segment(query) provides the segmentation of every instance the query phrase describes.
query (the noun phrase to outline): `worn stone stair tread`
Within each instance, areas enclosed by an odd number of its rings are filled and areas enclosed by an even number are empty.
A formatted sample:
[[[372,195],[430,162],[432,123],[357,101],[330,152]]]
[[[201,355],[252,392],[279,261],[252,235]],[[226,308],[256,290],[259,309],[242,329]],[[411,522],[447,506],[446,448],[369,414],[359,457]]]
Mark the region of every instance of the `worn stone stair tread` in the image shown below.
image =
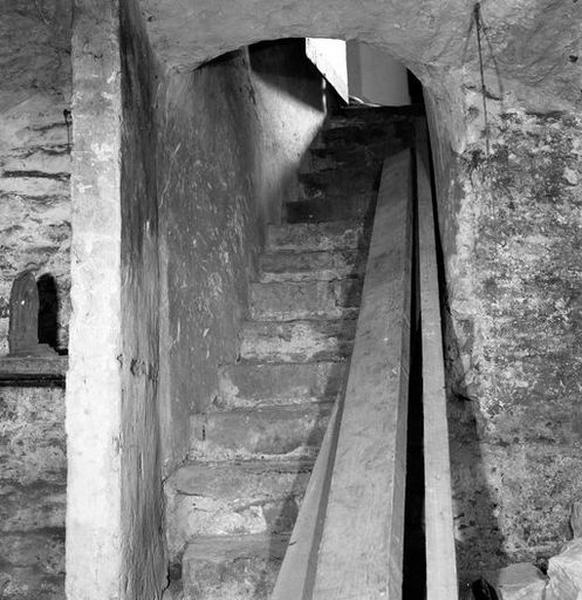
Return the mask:
[[[332,402],[312,403],[251,408],[235,408],[230,410],[209,412],[203,415],[192,415],[191,420],[192,435],[190,456],[199,460],[221,460],[236,458],[253,458],[289,455],[311,455],[321,442],[332,410]]]
[[[305,223],[321,224],[327,222],[348,219],[354,219],[363,220],[369,216],[374,207],[375,194],[371,193],[345,198],[338,198],[327,196],[320,198],[287,202],[285,206],[287,221],[292,224]]]
[[[347,362],[321,361],[304,363],[241,363],[221,368],[219,379],[219,396],[217,401],[221,407],[248,407],[266,405],[316,402],[324,399],[335,400],[344,389],[347,372]]]
[[[361,250],[337,250],[335,251],[305,252],[287,252],[263,253],[259,259],[259,281],[263,283],[291,281],[320,280],[325,281],[350,277],[360,277],[365,269],[365,253]]]
[[[272,482],[279,477],[285,479],[290,476],[305,473],[309,474],[313,468],[314,460],[308,457],[298,458],[293,457],[267,460],[203,461],[195,461],[186,463],[179,467],[167,480],[167,486],[174,493],[195,496],[211,496],[235,500],[247,495],[262,495],[275,497],[285,495],[285,491]]]
[[[366,241],[365,230],[361,222],[353,220],[343,220],[338,221],[331,221],[319,224],[305,223],[298,224],[272,225],[268,227],[266,241],[266,250],[271,252],[282,251],[308,252],[336,250],[341,249],[357,249],[363,247]]]
[[[298,187],[297,198],[290,200],[287,204],[294,204],[295,202],[324,200],[326,199],[335,204],[339,204],[359,202],[368,202],[376,198],[379,182],[372,178],[364,184],[357,181],[343,181],[336,178],[335,180],[315,182],[301,182]]]
[[[378,180],[380,175],[379,169],[374,166],[363,167],[359,165],[347,166],[341,170],[341,176],[338,176],[338,170],[333,168],[325,169],[319,169],[312,171],[301,171],[298,176],[298,181],[301,186],[312,187],[337,187],[346,191],[357,189],[367,189],[371,187],[378,186]]]
[[[338,361],[345,360],[351,352],[356,324],[356,318],[348,318],[340,320],[301,320],[285,322],[269,321],[265,322],[253,321],[246,322],[243,326],[241,336],[241,360],[249,362],[294,363],[314,361]]]
[[[226,598],[240,600],[267,600],[270,596],[289,541],[289,534],[268,535],[262,534],[236,536],[222,536],[202,538],[187,547],[183,558],[184,588],[185,600],[222,600]]]
[[[170,551],[175,555],[189,542],[202,536],[248,533],[278,533],[291,531],[310,476],[314,461],[311,457],[276,460],[194,462],[182,466],[169,479],[167,485],[167,506],[168,525],[166,534]]]
[[[250,314],[252,319],[262,321],[271,320],[288,321],[313,318],[341,318],[350,314],[349,309],[358,308],[360,301],[363,281],[359,278],[345,278],[328,281],[312,280],[313,281],[255,283],[251,285],[249,294]]]

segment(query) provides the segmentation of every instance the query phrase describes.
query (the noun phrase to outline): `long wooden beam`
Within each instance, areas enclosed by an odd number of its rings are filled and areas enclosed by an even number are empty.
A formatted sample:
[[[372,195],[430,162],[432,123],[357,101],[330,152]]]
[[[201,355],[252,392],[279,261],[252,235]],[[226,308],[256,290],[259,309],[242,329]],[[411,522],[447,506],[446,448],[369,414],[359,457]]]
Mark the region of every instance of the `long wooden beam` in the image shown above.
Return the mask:
[[[453,521],[448,426],[446,408],[444,364],[439,296],[435,226],[430,179],[430,168],[427,139],[424,122],[417,125],[417,148],[416,152],[417,174],[419,256],[419,266],[422,340],[425,486],[425,534],[426,542],[427,600],[455,600],[458,596]]]
[[[334,408],[316,461],[306,491],[281,568],[279,572],[271,600],[306,600],[311,599],[317,564],[317,553],[319,548],[327,504],[332,471],[337,443],[342,401],[338,400]]]
[[[329,495],[312,596],[313,600],[397,600],[401,598],[406,454],[407,403],[409,367],[412,237],[411,226],[411,151],[405,151],[385,161],[374,222],[360,312],[349,374]]]

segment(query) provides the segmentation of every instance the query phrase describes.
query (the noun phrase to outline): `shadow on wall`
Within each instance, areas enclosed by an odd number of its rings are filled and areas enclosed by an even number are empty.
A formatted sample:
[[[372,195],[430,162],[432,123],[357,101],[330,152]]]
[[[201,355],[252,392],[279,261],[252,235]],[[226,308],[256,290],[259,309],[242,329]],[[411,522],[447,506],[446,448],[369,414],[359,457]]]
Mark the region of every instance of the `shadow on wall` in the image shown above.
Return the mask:
[[[325,113],[328,101],[334,101],[333,92],[328,91],[320,72],[306,56],[305,41],[302,37],[281,40],[260,42],[249,46],[249,55],[251,68],[254,75],[266,85],[293,99],[299,104],[311,107],[315,111]]]
[[[296,200],[298,192],[297,172],[301,159],[320,129],[327,115],[338,103],[337,95],[306,55],[304,38],[258,42],[248,48],[249,61],[253,87],[255,96],[253,100],[259,117],[259,137],[261,145],[261,162],[258,186],[260,196],[269,208],[269,222],[277,223],[284,219],[284,206],[286,202]]]
[[[40,276],[37,281],[37,287],[39,299],[38,326],[38,342],[47,344],[54,349],[58,351],[58,313],[59,307],[56,280],[52,275],[47,273]]]
[[[481,443],[480,425],[483,421],[478,402],[472,399],[472,395],[468,387],[462,357],[469,349],[461,346],[460,338],[472,344],[473,334],[473,322],[465,321],[462,336],[455,329],[446,291],[441,287],[441,308],[445,362],[445,382],[447,397],[447,410],[451,464],[451,478],[457,569],[461,590],[468,590],[484,573],[507,565],[508,559],[504,549],[504,538],[501,532],[498,516],[499,508],[490,488],[485,471],[484,458]],[[444,259],[438,220],[436,224],[437,258],[440,282],[445,282]],[[436,198],[433,172],[433,210],[437,213]]]

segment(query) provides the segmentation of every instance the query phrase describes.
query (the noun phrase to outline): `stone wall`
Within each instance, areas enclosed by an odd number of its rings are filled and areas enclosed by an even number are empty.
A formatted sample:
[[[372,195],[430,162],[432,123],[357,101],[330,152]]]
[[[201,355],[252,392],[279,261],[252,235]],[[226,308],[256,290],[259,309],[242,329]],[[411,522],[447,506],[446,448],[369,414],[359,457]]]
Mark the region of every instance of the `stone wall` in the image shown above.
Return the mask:
[[[59,388],[7,388],[0,388],[0,597],[4,600],[64,600],[66,468],[64,418],[64,391]]]
[[[71,4],[69,0],[49,0],[38,6],[22,1],[9,2],[3,9],[0,25],[0,64],[2,72],[0,87],[0,354],[7,353],[8,304],[12,282],[17,274],[26,268],[32,269],[37,277],[51,277],[56,287],[58,300],[57,347],[67,349],[70,306],[69,294],[70,284],[69,262],[70,258],[70,136],[72,132],[65,122],[64,110],[70,110],[71,79],[70,44]]]
[[[189,415],[203,411],[218,394],[217,366],[235,361],[239,350],[238,334],[240,323],[246,312],[248,282],[255,269],[255,257],[262,243],[265,224],[279,221],[282,204],[287,194],[296,193],[293,182],[301,157],[325,116],[321,77],[311,71],[303,54],[298,56],[296,43],[287,42],[230,53],[188,74],[169,74],[160,85],[159,108],[158,172],[160,196],[162,288],[162,336],[160,342],[162,397],[169,398],[162,424],[167,470],[184,459],[190,444]]]
[[[553,555],[570,535],[569,512],[573,502],[582,497],[582,433],[579,403],[582,356],[580,327],[582,275],[580,211],[582,200],[580,171],[582,120],[572,112],[490,102],[490,126],[486,136],[478,97],[468,103],[466,119],[472,141],[459,153],[448,153],[449,175],[441,176],[441,190],[450,201],[441,211],[448,289],[446,308],[450,423],[459,565],[464,574],[523,560],[534,561]]]

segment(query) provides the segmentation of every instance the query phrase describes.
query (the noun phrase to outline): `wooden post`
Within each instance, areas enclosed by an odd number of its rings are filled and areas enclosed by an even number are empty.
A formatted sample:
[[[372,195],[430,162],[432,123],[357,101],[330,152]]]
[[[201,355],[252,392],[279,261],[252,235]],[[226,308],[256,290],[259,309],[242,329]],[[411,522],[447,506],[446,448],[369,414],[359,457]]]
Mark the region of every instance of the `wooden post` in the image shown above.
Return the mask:
[[[435,232],[431,187],[429,175],[430,171],[427,140],[424,121],[417,128],[417,171],[418,195],[419,262],[422,339],[425,485],[425,522],[426,544],[427,600],[455,600],[458,596],[452,506],[449,444],[444,371]]]

